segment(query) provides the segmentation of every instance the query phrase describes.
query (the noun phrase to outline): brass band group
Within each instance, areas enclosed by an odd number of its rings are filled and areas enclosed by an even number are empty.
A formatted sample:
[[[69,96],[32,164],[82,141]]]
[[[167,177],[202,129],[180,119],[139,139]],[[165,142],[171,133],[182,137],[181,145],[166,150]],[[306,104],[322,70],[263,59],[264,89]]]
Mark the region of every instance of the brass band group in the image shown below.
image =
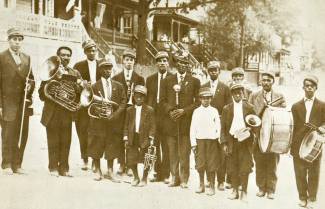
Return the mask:
[[[261,77],[261,90],[253,92],[243,85],[244,71],[241,67],[232,70],[232,83],[228,85],[219,80],[220,68],[220,61],[210,61],[207,65],[209,80],[205,85],[191,75],[191,67],[187,56],[175,56],[177,73],[173,74],[169,71],[169,54],[165,51],[159,51],[155,56],[157,72],[145,79],[134,71],[136,56],[135,50],[128,49],[123,52],[123,70],[112,77],[113,62],[109,59],[97,59],[97,47],[95,41],[89,40],[82,44],[86,59],[75,64],[73,68],[68,67],[73,50],[66,46],[59,47],[55,56],[48,57],[39,71],[42,82],[38,91],[40,100],[44,102],[41,123],[46,129],[48,150],[48,168],[52,176],[71,176],[69,169],[69,156],[73,121],[75,122],[83,165],[82,170],[92,169],[95,180],[99,181],[105,178],[117,183],[121,182],[118,175],[126,174],[134,177],[130,185],[141,187],[146,186],[149,171],[154,170],[152,182],[161,181],[172,187],[188,188],[188,183],[190,172],[190,155],[192,150],[195,158],[195,167],[199,175],[199,188],[194,192],[214,195],[216,190],[233,189],[228,198],[232,200],[239,199],[247,202],[247,189],[249,176],[255,166],[257,190],[256,196],[275,199],[277,180],[277,168],[281,155],[288,152],[292,155],[300,207],[312,206],[316,202],[319,180],[322,146],[325,136],[325,103],[314,97],[318,84],[318,78],[312,75],[306,76],[301,83],[305,96],[288,110],[285,97],[273,88],[275,77],[272,72],[262,72]],[[33,113],[31,106],[35,83],[29,56],[20,50],[25,35],[17,28],[12,28],[8,30],[9,48],[0,54],[0,110],[2,134],[2,170],[8,174],[20,174],[24,172],[21,168],[28,135],[29,118]],[[143,173],[138,174],[138,163],[144,163]],[[113,171],[114,159],[116,159],[120,169]],[[106,160],[105,167],[100,161]]]

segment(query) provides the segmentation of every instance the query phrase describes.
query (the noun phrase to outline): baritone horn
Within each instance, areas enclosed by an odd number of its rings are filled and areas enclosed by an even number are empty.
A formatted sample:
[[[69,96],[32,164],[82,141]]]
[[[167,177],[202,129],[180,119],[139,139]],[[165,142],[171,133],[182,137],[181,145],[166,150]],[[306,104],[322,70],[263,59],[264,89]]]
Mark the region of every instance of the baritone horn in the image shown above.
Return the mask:
[[[156,160],[157,160],[156,150],[156,146],[152,145],[151,144],[148,148],[148,150],[146,154],[145,152],[144,161],[144,169],[149,169],[150,172],[153,168],[154,168]]]

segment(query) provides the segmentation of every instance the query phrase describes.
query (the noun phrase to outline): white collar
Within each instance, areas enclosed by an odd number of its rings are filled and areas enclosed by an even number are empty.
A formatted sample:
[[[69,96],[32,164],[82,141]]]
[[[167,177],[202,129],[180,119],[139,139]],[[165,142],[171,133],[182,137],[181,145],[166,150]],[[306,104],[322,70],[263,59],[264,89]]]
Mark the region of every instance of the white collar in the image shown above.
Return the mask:
[[[166,69],[165,73],[162,73],[158,72],[158,77],[160,78],[162,75],[164,79],[167,74],[167,70]]]
[[[142,107],[142,104],[141,106],[135,105],[134,104],[135,108],[136,109],[140,109],[141,111]]]
[[[14,52],[10,47],[9,50],[12,55],[19,56],[19,55],[21,52],[20,51],[16,52]]]
[[[235,107],[236,106],[241,106],[242,105],[242,101],[244,100],[242,100],[239,102],[235,102],[233,98],[232,99]]]
[[[315,98],[315,95],[310,99],[306,97],[304,97],[304,102],[305,102],[309,101],[314,102]]]
[[[87,59],[88,64],[89,63],[93,63],[96,62],[96,59],[95,59],[91,61],[92,60]]]
[[[218,84],[218,79],[214,80],[214,81],[210,79],[210,83],[213,84]]]
[[[110,77],[107,79],[106,79],[103,77],[101,77],[101,79],[104,83],[105,82],[111,83],[111,77]]]
[[[175,73],[177,74],[177,78],[180,79],[180,76],[183,76],[184,79],[186,76],[186,72],[183,74],[178,73],[180,72]]]

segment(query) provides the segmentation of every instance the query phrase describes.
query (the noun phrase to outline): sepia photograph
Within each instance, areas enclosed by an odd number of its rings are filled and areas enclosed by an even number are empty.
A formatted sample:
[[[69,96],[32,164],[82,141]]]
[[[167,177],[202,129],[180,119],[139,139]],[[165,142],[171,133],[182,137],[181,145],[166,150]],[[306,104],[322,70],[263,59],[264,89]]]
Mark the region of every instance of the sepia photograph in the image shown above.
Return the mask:
[[[325,2],[320,0],[91,0],[0,0],[0,131],[1,135],[0,209],[239,209],[325,209],[325,170],[322,152],[325,135]]]

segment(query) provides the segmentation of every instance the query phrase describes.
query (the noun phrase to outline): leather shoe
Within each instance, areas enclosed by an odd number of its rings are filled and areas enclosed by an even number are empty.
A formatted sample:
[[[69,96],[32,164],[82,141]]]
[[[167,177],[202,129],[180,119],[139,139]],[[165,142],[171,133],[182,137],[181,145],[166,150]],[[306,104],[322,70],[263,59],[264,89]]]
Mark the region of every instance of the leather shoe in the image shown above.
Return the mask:
[[[83,166],[82,164],[81,170],[87,171],[88,169],[88,162],[83,161]]]
[[[95,174],[95,176],[94,180],[97,181],[101,181],[102,179],[102,173],[99,169]]]
[[[168,187],[176,187],[180,185],[180,182],[174,178],[173,177],[171,181],[168,185]]]
[[[134,178],[131,183],[132,184],[130,185],[135,187],[136,186],[140,183],[140,179],[138,178]]]
[[[131,169],[129,168],[127,171],[127,176],[132,177],[133,177],[133,173]]]
[[[105,175],[104,173],[104,178],[109,180],[115,183],[121,183],[121,181],[119,179],[115,178],[113,173],[112,169],[108,169],[107,173]]]
[[[267,198],[273,200],[274,198],[274,193],[267,193]]]
[[[224,183],[219,183],[218,186],[218,190],[220,191],[224,191]]]
[[[67,171],[63,171],[65,172],[60,172],[60,176],[67,177],[74,177]]]
[[[260,197],[264,197],[265,196],[265,192],[262,190],[258,190],[260,191],[256,193],[256,196]]]
[[[157,177],[154,177],[149,180],[151,182],[158,182],[159,181]]]
[[[307,204],[307,208],[312,209],[316,208],[316,201],[314,201],[308,200]]]
[[[26,173],[22,170],[24,169],[18,168],[17,168],[13,170],[13,173],[16,174],[21,174],[19,175],[24,174]]]
[[[306,207],[307,205],[307,201],[305,200],[300,200],[298,204],[300,207]]]
[[[165,184],[169,184],[169,178],[166,178],[163,180]]]
[[[225,189],[231,189],[232,187],[232,185],[228,183],[225,183]]]
[[[209,196],[211,196],[215,195],[215,189],[212,185],[211,187],[207,188],[207,193],[205,193]]]
[[[5,175],[12,175],[13,173],[12,169],[10,168],[6,168],[2,170],[2,173]]]
[[[238,191],[237,190],[233,190],[231,194],[230,195],[229,197],[228,195],[228,199],[233,200],[240,198],[239,197]]]
[[[117,172],[118,175],[123,175],[124,171],[125,171],[124,166],[125,165],[120,165],[120,166]]]
[[[243,202],[248,203],[247,197],[247,193],[243,191],[241,191],[240,196],[240,200]]]
[[[143,187],[147,185],[147,181],[145,180],[141,180],[139,184],[138,183],[138,187]]]
[[[55,177],[59,177],[59,174],[57,170],[51,170],[50,173],[50,175]]]
[[[199,194],[201,193],[204,193],[205,191],[205,189],[204,184],[200,184],[200,185],[196,191],[194,192]]]
[[[182,182],[180,185],[180,187],[184,189],[188,188],[188,186],[186,182]]]

